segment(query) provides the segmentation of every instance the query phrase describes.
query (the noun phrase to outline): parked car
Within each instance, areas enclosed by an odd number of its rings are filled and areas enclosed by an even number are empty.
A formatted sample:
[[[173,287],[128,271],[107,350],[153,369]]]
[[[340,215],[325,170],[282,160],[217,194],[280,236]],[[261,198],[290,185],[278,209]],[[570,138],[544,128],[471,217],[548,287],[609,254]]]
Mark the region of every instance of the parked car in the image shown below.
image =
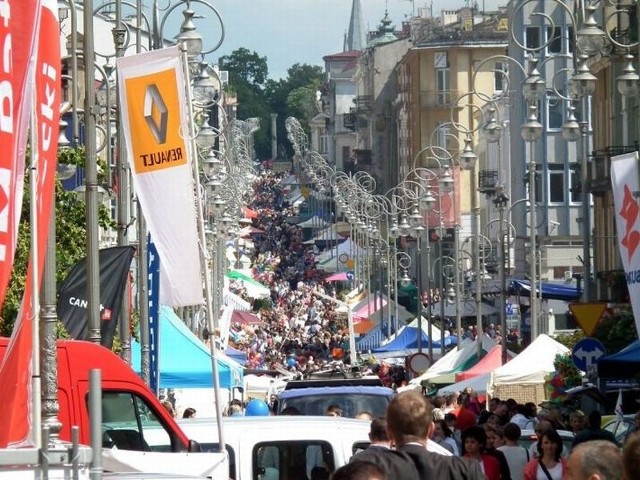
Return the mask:
[[[567,457],[571,450],[573,442],[575,435],[572,431],[566,430],[557,430],[557,432],[560,436],[563,443],[563,447],[562,456]],[[518,441],[520,445],[530,449],[535,447],[531,447],[537,443],[538,439],[534,431],[536,430],[526,429],[521,431],[521,435]]]
[[[354,453],[367,447],[370,443],[368,437],[370,422],[366,421],[340,417],[316,416],[266,416],[264,417],[225,417],[223,422],[226,447],[229,455],[229,478],[236,480],[245,480],[273,478],[292,479],[311,478],[310,472],[314,467],[323,468],[330,474],[342,465],[346,464]],[[203,418],[177,420],[181,428],[190,438],[198,441],[203,452],[214,452],[219,450],[216,420]],[[446,450],[430,440],[428,450],[445,455],[452,455]]]
[[[285,408],[292,407],[299,411],[301,415],[324,415],[329,405],[336,405],[341,408],[343,416],[353,418],[357,413],[365,411],[369,412],[376,416],[384,416],[388,405],[395,393],[392,389],[382,386],[380,379],[361,378],[359,379],[336,379],[292,381],[287,382],[285,389],[277,394],[276,401],[276,413],[282,412]]]
[[[629,415],[624,415],[622,419],[616,417],[611,419],[603,425],[603,429],[612,432],[619,445],[623,445],[629,434],[635,430],[635,420],[634,422],[635,414],[627,414]]]

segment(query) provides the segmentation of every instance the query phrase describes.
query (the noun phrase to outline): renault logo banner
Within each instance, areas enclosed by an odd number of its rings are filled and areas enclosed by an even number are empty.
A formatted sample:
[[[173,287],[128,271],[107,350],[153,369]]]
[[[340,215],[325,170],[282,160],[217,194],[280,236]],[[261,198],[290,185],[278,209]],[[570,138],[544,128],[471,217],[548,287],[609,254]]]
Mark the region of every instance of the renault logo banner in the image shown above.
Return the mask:
[[[122,127],[125,135],[126,151],[132,171],[133,183],[161,261],[159,297],[161,304],[175,306],[203,304],[203,292],[199,251],[193,161],[190,145],[185,139],[189,123],[185,76],[178,46],[117,59],[119,92],[121,104]]]

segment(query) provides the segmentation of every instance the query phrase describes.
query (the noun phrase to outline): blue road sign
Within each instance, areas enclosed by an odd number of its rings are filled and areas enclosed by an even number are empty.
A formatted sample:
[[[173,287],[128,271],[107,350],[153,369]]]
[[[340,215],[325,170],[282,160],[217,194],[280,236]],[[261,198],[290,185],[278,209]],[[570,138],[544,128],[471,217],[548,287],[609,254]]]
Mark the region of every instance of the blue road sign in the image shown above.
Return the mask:
[[[586,372],[592,367],[596,365],[600,358],[606,354],[606,350],[603,344],[598,339],[587,337],[577,342],[572,351],[572,360],[579,369]]]
[[[513,306],[511,303],[507,303],[506,306],[506,315],[513,315],[514,311]]]
[[[352,271],[348,271],[346,272],[347,280],[352,281],[353,281],[354,277],[354,272]]]

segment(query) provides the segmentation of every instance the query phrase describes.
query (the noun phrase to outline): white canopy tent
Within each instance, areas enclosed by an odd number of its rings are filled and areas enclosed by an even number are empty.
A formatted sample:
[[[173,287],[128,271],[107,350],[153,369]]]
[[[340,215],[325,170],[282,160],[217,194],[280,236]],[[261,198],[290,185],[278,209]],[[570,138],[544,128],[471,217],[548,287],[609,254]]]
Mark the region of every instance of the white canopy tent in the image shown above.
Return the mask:
[[[311,239],[303,243],[311,244],[317,241],[340,241],[345,240],[345,236],[338,233],[335,224],[330,224],[332,225],[317,232],[315,236]]]
[[[426,380],[455,371],[459,367],[464,364],[472,357],[477,354],[477,340],[467,340],[462,341],[459,349],[454,349],[449,352],[439,360],[432,365],[426,372],[410,381],[411,384],[420,385],[422,381]],[[490,351],[497,343],[487,335],[483,335],[481,339],[482,343],[482,347],[484,351]]]
[[[445,395],[457,392],[461,392],[470,386],[474,392],[486,395],[488,383],[489,383],[491,374],[487,373],[456,383],[440,388],[437,392],[438,395]]]
[[[329,227],[330,223],[326,221],[320,217],[316,215],[304,221],[299,223],[296,225],[301,228],[307,228],[324,229]]]
[[[335,262],[340,261],[340,257],[345,254],[347,258],[363,256],[366,251],[361,247],[360,247],[350,238],[348,238],[336,246],[328,249],[315,256],[315,260],[320,264],[331,261]]]
[[[526,348],[511,361],[492,372],[488,390],[489,395],[507,398],[513,398],[519,402],[533,401],[540,404],[545,398],[544,383],[546,374],[554,371],[554,361],[557,354],[568,354],[569,349],[545,334],[541,334]]]

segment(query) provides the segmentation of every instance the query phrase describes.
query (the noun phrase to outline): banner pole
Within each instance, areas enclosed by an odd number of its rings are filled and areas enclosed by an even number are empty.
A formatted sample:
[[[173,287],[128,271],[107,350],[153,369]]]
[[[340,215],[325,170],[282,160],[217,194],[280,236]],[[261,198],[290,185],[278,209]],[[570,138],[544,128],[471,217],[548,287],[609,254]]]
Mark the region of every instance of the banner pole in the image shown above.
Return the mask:
[[[214,314],[217,318],[214,307],[211,277],[211,254],[207,251],[202,196],[198,168],[198,154],[195,137],[192,101],[192,93],[190,87],[190,75],[186,50],[181,44],[181,56],[185,77],[187,104],[187,113],[189,121],[189,141],[191,145],[192,163],[192,168],[196,191],[195,199],[197,208],[201,263],[204,271],[203,278],[207,316],[207,327],[210,333],[209,340],[209,346],[211,355],[216,417],[217,421],[219,452],[226,451],[223,428],[220,390],[215,333]]]

